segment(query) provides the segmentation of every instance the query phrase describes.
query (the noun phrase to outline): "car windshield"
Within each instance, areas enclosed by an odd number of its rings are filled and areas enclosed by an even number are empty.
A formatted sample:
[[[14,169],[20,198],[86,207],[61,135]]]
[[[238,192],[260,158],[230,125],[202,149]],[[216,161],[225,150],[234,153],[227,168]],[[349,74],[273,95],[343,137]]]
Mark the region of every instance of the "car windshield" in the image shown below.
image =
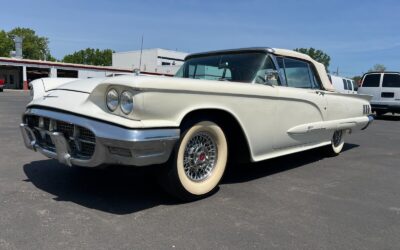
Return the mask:
[[[236,53],[212,55],[196,56],[185,61],[185,62],[174,77],[212,80],[242,82],[246,82],[250,83],[254,81],[258,71],[263,64],[267,57],[267,53],[257,52],[250,52],[246,53]]]

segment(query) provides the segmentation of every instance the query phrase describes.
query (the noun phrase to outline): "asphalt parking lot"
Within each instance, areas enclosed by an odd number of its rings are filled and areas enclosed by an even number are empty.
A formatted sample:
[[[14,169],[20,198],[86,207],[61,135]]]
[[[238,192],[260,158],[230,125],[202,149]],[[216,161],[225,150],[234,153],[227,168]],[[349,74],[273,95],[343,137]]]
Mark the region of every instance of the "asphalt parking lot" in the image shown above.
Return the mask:
[[[201,249],[384,249],[399,249],[400,242],[400,116],[387,116],[374,122],[368,130],[353,134],[347,139],[344,152],[336,158],[325,158],[319,150],[313,150],[255,164],[249,164],[229,170],[218,192],[210,198],[191,203],[178,204],[162,191],[156,184],[153,173],[154,169],[137,169],[125,167],[115,167],[102,170],[83,170],[67,167],[24,148],[18,128],[20,117],[29,99],[27,93],[5,91],[0,97],[0,249]]]

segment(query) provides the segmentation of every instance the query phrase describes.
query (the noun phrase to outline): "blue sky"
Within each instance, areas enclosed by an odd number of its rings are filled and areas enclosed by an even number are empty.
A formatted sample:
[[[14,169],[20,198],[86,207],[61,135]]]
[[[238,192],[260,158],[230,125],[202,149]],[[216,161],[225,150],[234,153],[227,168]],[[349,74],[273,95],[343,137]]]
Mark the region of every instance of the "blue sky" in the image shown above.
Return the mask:
[[[33,28],[39,35],[49,37],[51,53],[59,60],[66,54],[88,47],[99,48],[110,48],[116,51],[139,50],[142,33],[144,37],[144,48],[152,48],[156,47],[191,52],[243,47],[262,46],[292,49],[298,47],[314,47],[323,50],[331,56],[330,71],[336,71],[338,66],[340,74],[346,76],[359,75],[378,63],[383,64],[390,70],[400,71],[400,2],[395,0],[369,1],[333,0],[329,1],[305,0],[301,1],[289,0],[266,1],[258,0],[213,0],[172,0],[156,1],[152,0],[138,1],[118,0],[110,1],[100,0],[94,1],[76,0],[62,1],[38,0],[34,1],[22,0],[15,2],[1,0],[0,28],[7,31],[17,26]]]

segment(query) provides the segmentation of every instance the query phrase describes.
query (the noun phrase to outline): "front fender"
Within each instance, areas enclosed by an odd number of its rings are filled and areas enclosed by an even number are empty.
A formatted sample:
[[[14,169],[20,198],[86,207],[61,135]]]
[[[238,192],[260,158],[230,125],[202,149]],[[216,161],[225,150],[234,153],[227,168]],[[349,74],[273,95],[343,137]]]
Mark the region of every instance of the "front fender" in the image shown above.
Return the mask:
[[[70,82],[78,80],[75,78],[41,78],[33,81],[29,83],[30,88],[32,89],[33,94],[33,99],[35,99],[43,97],[46,93],[47,92],[57,88],[58,87],[64,84]]]

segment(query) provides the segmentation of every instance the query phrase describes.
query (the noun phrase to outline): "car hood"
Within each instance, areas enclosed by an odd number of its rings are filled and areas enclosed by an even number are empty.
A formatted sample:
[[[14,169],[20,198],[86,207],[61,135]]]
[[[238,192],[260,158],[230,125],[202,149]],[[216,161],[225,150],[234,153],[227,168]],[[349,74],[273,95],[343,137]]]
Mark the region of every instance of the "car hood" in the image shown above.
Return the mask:
[[[92,78],[88,79],[78,80],[75,79],[62,84],[56,87],[54,87],[50,89],[46,88],[46,90],[67,90],[81,92],[88,93],[90,94],[96,86],[104,82],[107,78]]]
[[[155,83],[163,85],[169,81],[166,79],[171,79],[171,77],[147,76],[143,76],[125,75],[123,76],[107,77],[101,78],[79,79],[61,80],[57,86],[53,85],[46,89],[46,91],[51,90],[66,90],[70,91],[81,92],[91,94],[95,88],[99,86],[104,84],[109,85],[120,85],[129,86],[135,88],[139,88],[148,86],[153,84],[150,83]],[[45,82],[48,79],[44,79]]]

